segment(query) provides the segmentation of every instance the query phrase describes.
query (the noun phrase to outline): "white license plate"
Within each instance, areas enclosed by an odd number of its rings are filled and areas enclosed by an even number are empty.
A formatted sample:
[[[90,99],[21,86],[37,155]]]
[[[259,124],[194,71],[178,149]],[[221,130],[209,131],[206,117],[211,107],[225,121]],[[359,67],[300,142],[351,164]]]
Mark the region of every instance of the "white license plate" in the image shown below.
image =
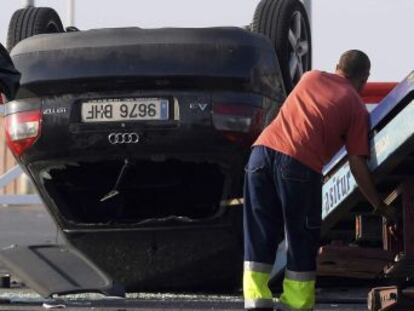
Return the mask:
[[[82,105],[81,114],[82,122],[108,122],[131,121],[167,120],[169,119],[169,103],[167,99],[147,98],[136,98],[132,99],[114,99],[96,100],[85,102]]]

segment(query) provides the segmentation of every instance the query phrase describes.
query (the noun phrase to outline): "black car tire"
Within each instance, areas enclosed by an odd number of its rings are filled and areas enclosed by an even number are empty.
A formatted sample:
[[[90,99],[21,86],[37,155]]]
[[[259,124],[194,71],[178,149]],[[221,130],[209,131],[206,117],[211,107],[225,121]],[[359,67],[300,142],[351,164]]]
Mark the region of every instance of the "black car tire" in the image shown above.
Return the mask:
[[[256,9],[254,16],[252,27],[253,32],[260,33],[266,36],[270,39],[279,59],[280,64],[286,91],[290,92],[299,80],[303,73],[311,69],[312,50],[311,47],[311,32],[309,20],[305,7],[300,0],[261,0]]]
[[[16,11],[11,18],[9,25],[7,39],[7,48],[10,52],[15,45],[24,39],[39,34],[56,33],[63,32],[64,30],[60,17],[54,9],[46,7],[28,7]]]

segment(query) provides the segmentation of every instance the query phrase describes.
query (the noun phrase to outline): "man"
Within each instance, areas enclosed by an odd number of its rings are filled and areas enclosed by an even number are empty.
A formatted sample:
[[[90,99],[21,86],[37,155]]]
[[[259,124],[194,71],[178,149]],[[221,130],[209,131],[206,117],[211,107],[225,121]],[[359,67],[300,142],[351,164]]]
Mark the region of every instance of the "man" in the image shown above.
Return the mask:
[[[19,86],[20,74],[15,68],[9,55],[6,49],[0,43],[0,93],[4,95],[8,100],[12,100],[15,96]]]
[[[280,303],[279,310],[313,310],[315,299],[316,256],[319,245],[321,218],[321,208],[322,168],[345,143],[351,168],[362,192],[374,207],[376,213],[392,219],[391,209],[386,207],[376,190],[365,160],[369,155],[368,133],[369,129],[369,116],[358,93],[362,90],[367,81],[370,71],[370,61],[367,55],[357,50],[351,50],[342,55],[336,69],[335,74],[317,71],[312,71],[305,74],[286,100],[275,120],[264,130],[255,143],[246,169],[245,182],[244,232],[245,238],[245,259],[243,283],[246,309],[257,310],[273,310],[272,294],[268,287],[269,276],[275,259],[276,250],[284,235],[287,243],[287,265]]]

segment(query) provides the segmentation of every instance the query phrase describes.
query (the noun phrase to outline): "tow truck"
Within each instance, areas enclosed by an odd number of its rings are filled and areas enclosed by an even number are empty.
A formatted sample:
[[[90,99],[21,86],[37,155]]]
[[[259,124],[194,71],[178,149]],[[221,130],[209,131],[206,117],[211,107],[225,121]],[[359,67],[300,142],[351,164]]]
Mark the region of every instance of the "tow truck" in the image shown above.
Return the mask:
[[[412,225],[414,221],[414,180],[413,176],[414,160],[414,71],[399,84],[369,85],[365,95],[366,102],[372,100],[372,95],[386,93],[387,88],[392,89],[372,111],[370,115],[371,126],[370,137],[371,156],[368,163],[376,184],[390,208],[396,208],[399,220],[394,229],[388,226],[385,221],[371,214],[372,209],[362,196],[352,175],[345,150],[341,150],[324,169],[323,202],[322,210],[323,215],[322,234],[324,241],[331,241],[330,245],[321,246],[318,260],[318,268],[320,276],[342,276],[366,279],[385,279],[389,282],[402,285],[373,289],[369,295],[368,306],[370,310],[411,310],[414,306],[410,300],[413,290],[409,287],[414,273],[414,229]],[[347,247],[346,243],[353,243]],[[340,239],[342,243],[335,241]]]

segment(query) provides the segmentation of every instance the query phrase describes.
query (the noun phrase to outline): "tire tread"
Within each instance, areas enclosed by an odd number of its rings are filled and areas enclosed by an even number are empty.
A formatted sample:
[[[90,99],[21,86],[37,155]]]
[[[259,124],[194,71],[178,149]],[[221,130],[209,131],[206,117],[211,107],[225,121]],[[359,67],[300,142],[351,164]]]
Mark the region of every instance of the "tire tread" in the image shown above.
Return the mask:
[[[307,25],[307,29],[309,36],[310,46],[311,44],[311,35],[309,21],[304,5],[298,0],[261,0],[256,8],[253,20],[252,32],[261,33],[269,38],[275,50],[279,60],[286,90],[290,92],[294,86],[291,80],[288,65],[289,55],[287,54],[288,48],[288,35],[287,33],[290,26],[292,12],[299,10],[304,17]],[[305,71],[311,69],[311,61],[308,67]],[[310,58],[311,56],[311,49],[310,51]]]
[[[16,44],[24,39],[38,34],[47,33],[47,27],[50,22],[55,23],[56,32],[62,32],[64,31],[62,23],[59,16],[54,9],[46,7],[29,7],[27,8],[17,10],[13,15],[10,21],[7,36],[7,48],[9,53]]]

